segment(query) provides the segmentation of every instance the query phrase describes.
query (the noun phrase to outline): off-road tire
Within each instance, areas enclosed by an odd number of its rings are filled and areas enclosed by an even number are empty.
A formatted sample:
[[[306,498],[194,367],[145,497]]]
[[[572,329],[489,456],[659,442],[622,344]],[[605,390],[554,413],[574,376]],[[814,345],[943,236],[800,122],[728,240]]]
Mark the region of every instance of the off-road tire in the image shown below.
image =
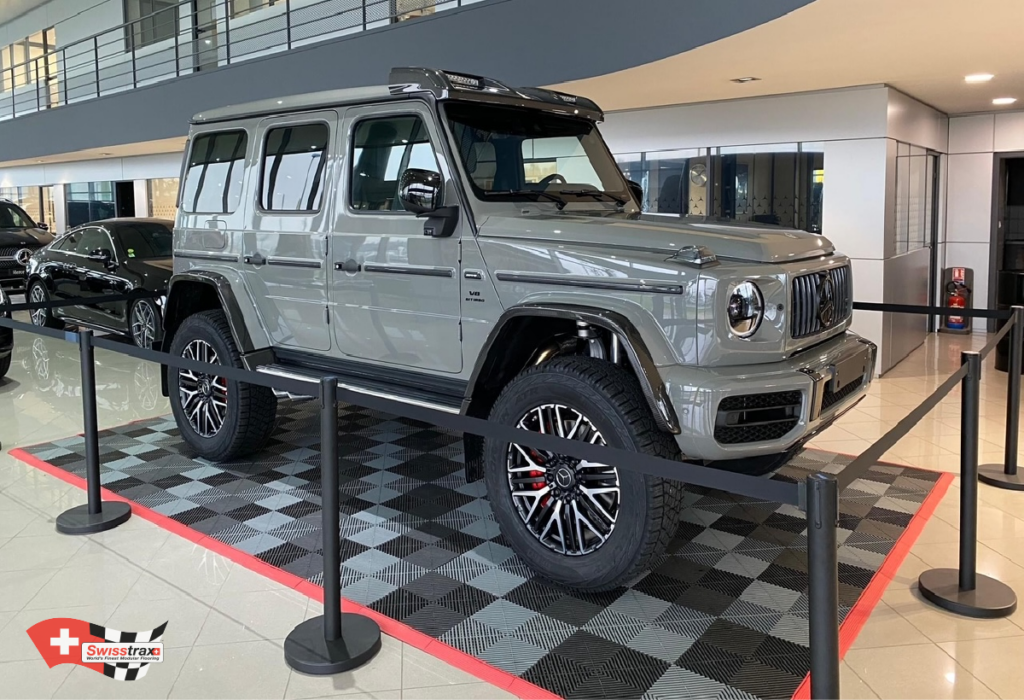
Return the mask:
[[[0,379],[4,378],[7,374],[10,368],[12,363],[13,353],[12,354],[0,359]]]
[[[53,316],[53,309],[45,309],[45,321],[41,324],[36,324],[36,316],[34,312],[30,312],[30,317],[33,324],[55,329],[59,330],[65,328],[65,323]],[[33,290],[38,287],[42,293],[43,301],[52,301],[51,296],[46,287],[41,281],[35,279],[28,287],[25,292],[25,298],[26,302],[31,302],[33,295]]]
[[[212,461],[226,461],[246,456],[262,448],[272,433],[276,419],[277,400],[271,389],[255,385],[228,381],[227,411],[223,426],[213,437],[203,437],[193,429],[183,410],[178,385],[178,369],[168,368],[168,392],[172,411],[183,440],[201,456]],[[224,312],[220,310],[208,310],[189,316],[181,325],[173,337],[170,353],[176,357],[182,357],[182,353],[191,341],[200,338],[211,345],[221,360],[236,368],[243,368],[240,356]]]
[[[503,534],[517,554],[538,574],[569,588],[596,591],[609,590],[631,581],[661,557],[677,530],[681,508],[681,483],[637,473],[619,465],[620,505],[615,527],[605,543],[593,552],[580,556],[569,556],[553,551],[537,540],[522,521],[510,494],[506,464],[508,443],[488,438],[484,447],[485,477],[490,501]],[[531,408],[547,403],[559,402],[585,414],[601,432],[609,446],[677,460],[680,452],[672,436],[658,429],[636,379],[624,369],[603,360],[581,356],[559,357],[524,371],[505,387],[491,411],[490,420],[512,426]]]

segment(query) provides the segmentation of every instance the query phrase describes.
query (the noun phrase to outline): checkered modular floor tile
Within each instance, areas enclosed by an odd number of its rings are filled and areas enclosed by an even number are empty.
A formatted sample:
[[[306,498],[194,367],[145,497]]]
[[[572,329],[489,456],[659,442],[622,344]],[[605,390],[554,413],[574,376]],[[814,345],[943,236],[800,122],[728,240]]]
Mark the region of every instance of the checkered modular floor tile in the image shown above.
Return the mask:
[[[497,667],[567,698],[791,697],[809,669],[805,517],[796,508],[688,486],[682,522],[665,561],[627,587],[601,594],[573,593],[537,578],[511,550],[495,522],[482,482],[466,483],[462,470],[462,438],[435,427],[347,405],[340,410],[339,462],[341,487],[342,585],[347,597]],[[320,585],[322,576],[318,419],[314,403],[281,404],[276,435],[257,459],[216,465],[192,457],[169,416],[101,432],[102,482],[110,490],[266,562]],[[839,539],[841,616],[849,612],[940,477],[937,473],[879,464],[841,496]],[[84,440],[74,437],[26,449],[32,456],[76,475],[84,475]],[[791,481],[817,470],[838,473],[850,458],[808,450],[772,477]]]

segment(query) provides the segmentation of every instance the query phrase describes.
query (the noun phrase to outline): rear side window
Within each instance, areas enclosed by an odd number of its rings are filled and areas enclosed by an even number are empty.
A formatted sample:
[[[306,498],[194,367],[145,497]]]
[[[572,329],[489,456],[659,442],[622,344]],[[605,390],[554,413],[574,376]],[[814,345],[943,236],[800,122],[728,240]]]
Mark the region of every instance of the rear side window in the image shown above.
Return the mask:
[[[247,134],[240,130],[199,135],[194,139],[186,169],[184,184],[182,188],[182,209],[189,213],[228,214],[236,210],[241,198],[247,142]]]
[[[323,178],[326,165],[325,153],[329,138],[329,127],[325,124],[307,124],[269,129],[267,134],[261,166],[260,207],[266,211],[312,212],[321,208]]]

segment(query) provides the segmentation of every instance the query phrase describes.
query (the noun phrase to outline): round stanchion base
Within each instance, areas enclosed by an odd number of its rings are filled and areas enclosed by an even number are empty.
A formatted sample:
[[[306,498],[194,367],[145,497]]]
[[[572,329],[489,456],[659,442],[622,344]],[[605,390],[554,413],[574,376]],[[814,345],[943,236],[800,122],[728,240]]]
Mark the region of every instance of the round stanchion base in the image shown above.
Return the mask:
[[[341,637],[333,641],[326,641],[324,633],[324,617],[320,616],[302,622],[285,638],[284,651],[286,663],[295,670],[309,675],[331,675],[356,668],[370,661],[381,650],[381,632],[379,626],[367,616],[351,613],[342,613]]]
[[[982,574],[976,574],[976,586],[974,590],[964,591],[959,588],[959,570],[950,568],[926,570],[919,578],[919,587],[922,594],[926,599],[941,608],[960,615],[976,618],[997,618],[1009,616],[1016,610],[1017,604],[1016,594],[1009,586],[997,580]]]
[[[132,513],[129,504],[118,501],[107,501],[102,503],[102,511],[97,514],[90,514],[88,505],[83,505],[72,508],[58,515],[56,519],[56,530],[61,533],[75,535],[96,533],[112,529],[124,523],[130,518]]]
[[[978,477],[980,482],[994,487],[1011,490],[1024,491],[1024,475],[1019,472],[1012,475],[1006,474],[1004,465],[1000,464],[988,464],[979,466],[979,473]]]

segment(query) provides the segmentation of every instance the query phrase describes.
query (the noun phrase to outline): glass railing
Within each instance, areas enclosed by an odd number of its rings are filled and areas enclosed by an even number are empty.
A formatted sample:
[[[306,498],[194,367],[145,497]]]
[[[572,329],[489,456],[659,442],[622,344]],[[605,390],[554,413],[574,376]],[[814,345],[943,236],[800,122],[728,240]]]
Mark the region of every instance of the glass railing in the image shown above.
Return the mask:
[[[475,3],[481,0],[198,0],[187,0],[4,69],[0,85],[0,121],[124,91],[199,72],[213,70],[243,61]]]

